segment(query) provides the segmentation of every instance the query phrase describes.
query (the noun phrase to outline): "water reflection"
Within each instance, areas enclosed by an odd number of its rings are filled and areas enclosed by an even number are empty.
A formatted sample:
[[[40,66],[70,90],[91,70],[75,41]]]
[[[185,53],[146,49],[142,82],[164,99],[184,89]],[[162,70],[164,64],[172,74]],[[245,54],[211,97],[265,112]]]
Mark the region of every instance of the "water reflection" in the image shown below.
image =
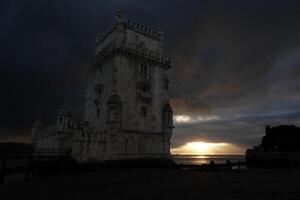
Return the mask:
[[[228,160],[231,162],[245,161],[245,156],[243,155],[172,155],[172,157],[175,163],[180,164],[193,164],[195,165],[208,164],[212,161],[214,161],[215,164],[225,164]]]

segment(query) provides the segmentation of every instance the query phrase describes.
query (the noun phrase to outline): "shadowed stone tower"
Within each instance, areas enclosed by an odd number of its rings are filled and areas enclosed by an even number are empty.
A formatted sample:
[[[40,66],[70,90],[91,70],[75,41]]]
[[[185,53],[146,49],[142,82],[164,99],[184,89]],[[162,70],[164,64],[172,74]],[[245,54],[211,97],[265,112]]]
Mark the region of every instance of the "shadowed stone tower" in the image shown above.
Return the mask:
[[[170,58],[162,55],[162,50],[163,32],[160,30],[154,30],[131,21],[126,21],[123,11],[117,11],[115,18],[115,24],[107,33],[98,35],[96,41],[96,54],[88,65],[89,80],[86,99],[84,122],[75,135],[73,143],[73,157],[79,161],[98,160],[110,160],[144,158],[169,158],[170,154],[170,140],[173,129],[173,115],[168,96],[168,82],[167,72],[170,67]]]

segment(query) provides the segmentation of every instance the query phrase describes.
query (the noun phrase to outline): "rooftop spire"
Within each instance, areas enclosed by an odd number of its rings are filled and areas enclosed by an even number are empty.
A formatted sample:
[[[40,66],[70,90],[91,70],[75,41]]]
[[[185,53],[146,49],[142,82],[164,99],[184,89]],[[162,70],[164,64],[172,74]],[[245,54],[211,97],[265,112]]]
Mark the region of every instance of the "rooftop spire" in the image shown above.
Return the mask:
[[[64,102],[64,106],[60,109],[58,115],[71,115],[71,111],[68,99],[66,98]]]
[[[125,21],[125,15],[123,11],[121,10],[119,10],[116,12],[115,19],[116,24],[124,23]]]
[[[70,106],[69,107],[69,102],[68,98],[65,98],[64,102],[64,106],[65,108],[69,108]]]

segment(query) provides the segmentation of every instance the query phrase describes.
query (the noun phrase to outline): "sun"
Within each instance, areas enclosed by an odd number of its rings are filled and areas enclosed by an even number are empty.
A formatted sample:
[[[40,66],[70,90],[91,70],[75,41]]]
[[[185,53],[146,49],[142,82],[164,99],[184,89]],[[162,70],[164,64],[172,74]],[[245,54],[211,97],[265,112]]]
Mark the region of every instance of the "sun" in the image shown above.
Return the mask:
[[[211,144],[203,142],[191,142],[186,144],[186,148],[194,152],[201,153],[206,153],[210,151],[211,149]]]

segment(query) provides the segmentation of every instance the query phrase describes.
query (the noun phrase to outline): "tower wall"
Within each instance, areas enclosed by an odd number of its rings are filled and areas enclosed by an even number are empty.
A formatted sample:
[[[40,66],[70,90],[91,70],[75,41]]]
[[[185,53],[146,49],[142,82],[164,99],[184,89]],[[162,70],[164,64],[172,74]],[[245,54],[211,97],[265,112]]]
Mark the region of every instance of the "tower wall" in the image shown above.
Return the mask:
[[[86,97],[85,111],[84,120],[90,122],[95,131],[102,131],[106,130],[107,112],[107,103],[108,99],[115,87],[113,85],[113,74],[114,74],[113,70],[115,66],[115,58],[113,58],[104,64],[100,66],[95,66],[97,69],[93,72],[89,74],[89,80],[87,92]]]
[[[99,35],[97,39],[96,55],[91,61],[88,66],[89,80],[86,98],[85,113],[84,119],[88,124],[78,130],[73,139],[73,145],[72,149],[73,157],[77,160],[83,162],[91,160],[107,160],[141,158],[164,158],[169,157],[170,151],[170,138],[172,133],[173,125],[170,121],[172,117],[168,117],[169,122],[167,124],[164,116],[164,108],[169,105],[167,92],[168,88],[167,71],[170,67],[170,58],[162,55],[162,31],[154,31],[142,25],[129,21],[125,23],[123,15],[117,14],[115,26],[108,33]],[[172,114],[169,106],[168,112]]]

